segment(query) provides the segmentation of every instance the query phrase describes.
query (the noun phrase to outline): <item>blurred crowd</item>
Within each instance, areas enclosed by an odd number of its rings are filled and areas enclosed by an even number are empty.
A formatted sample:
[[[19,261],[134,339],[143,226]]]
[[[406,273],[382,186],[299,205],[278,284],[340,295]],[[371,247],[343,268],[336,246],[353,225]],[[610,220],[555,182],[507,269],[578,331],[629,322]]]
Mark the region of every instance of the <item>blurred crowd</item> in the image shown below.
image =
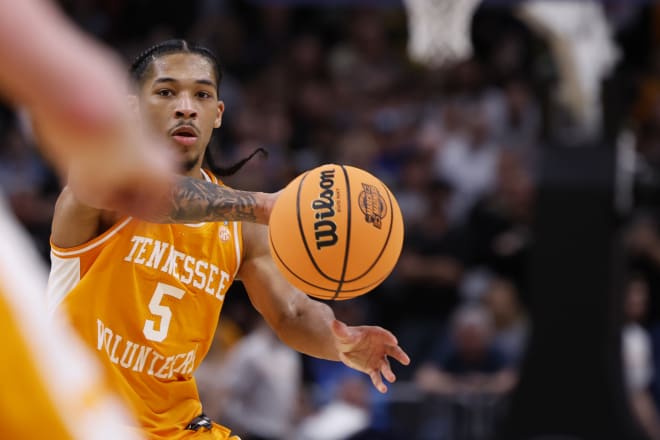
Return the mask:
[[[367,169],[391,186],[404,214],[406,237],[402,256],[393,274],[377,290],[357,299],[332,304],[338,317],[348,323],[376,323],[392,330],[412,359],[412,366],[395,368],[400,381],[383,397],[370,387],[368,379],[338,364],[304,357],[283,346],[251,309],[240,284],[228,296],[214,346],[198,375],[200,391],[209,416],[233,428],[245,440],[289,438],[303,440],[381,438],[450,439],[488,439],[516,380],[530,326],[526,311],[529,299],[528,264],[533,241],[533,219],[539,150],[553,129],[551,92],[559,74],[546,45],[501,2],[486,2],[476,13],[472,25],[473,57],[447,69],[431,70],[411,63],[406,56],[406,14],[397,1],[369,7],[327,6],[288,7],[285,2],[199,0],[195,1],[61,0],[68,13],[88,31],[110,44],[129,61],[150,44],[173,37],[184,37],[207,45],[219,55],[225,74],[220,93],[227,110],[210,148],[217,164],[233,163],[261,146],[269,151],[268,159],[254,159],[226,182],[240,189],[276,191],[302,171],[330,161]],[[620,225],[627,266],[624,288],[626,324],[622,331],[625,375],[636,414],[652,436],[660,431],[660,203],[660,6],[644,2],[606,1],[606,10],[623,55],[604,92],[609,132],[626,132],[634,143],[635,199]],[[34,146],[21,115],[3,107],[0,111],[0,186],[46,259],[53,203],[60,183]]]

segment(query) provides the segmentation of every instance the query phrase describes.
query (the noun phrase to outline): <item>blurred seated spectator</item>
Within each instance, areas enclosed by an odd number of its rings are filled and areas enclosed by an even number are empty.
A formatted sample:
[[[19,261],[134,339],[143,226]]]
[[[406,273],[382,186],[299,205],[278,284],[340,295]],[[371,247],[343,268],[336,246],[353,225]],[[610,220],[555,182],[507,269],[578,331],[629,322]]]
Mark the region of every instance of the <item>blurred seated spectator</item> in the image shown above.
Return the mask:
[[[370,424],[370,382],[363,376],[347,375],[339,382],[334,397],[325,404],[321,406],[319,410],[309,415],[301,421],[291,439],[296,440],[344,440],[367,429]]]
[[[526,313],[519,300],[519,294],[517,288],[511,281],[504,278],[493,278],[483,298],[483,303],[490,312],[493,318],[494,327],[493,344],[506,358],[511,365],[519,365],[524,351],[529,331],[529,323]]]
[[[511,390],[516,380],[516,375],[507,362],[505,356],[494,344],[493,339],[494,327],[492,318],[486,309],[478,305],[470,305],[459,308],[452,317],[450,340],[439,347],[439,352],[435,359],[421,366],[415,373],[415,381],[421,390],[428,393],[443,394],[464,394],[476,393],[501,395]]]

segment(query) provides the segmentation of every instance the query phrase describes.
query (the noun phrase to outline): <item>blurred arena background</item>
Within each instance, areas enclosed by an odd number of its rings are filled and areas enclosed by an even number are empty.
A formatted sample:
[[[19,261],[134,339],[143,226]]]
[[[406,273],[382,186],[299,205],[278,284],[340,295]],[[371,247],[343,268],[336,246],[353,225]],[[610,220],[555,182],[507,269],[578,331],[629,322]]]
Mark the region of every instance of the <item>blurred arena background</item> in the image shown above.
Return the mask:
[[[328,161],[364,167],[387,183],[397,196],[407,224],[404,251],[395,272],[381,287],[361,298],[332,305],[345,322],[373,322],[393,330],[413,360],[410,367],[396,369],[399,380],[384,397],[371,389],[367,379],[337,364],[306,358],[280,346],[260,323],[238,284],[228,297],[213,350],[199,371],[199,386],[208,415],[232,427],[244,439],[376,439],[465,440],[534,438],[593,439],[660,438],[660,4],[639,0],[605,0],[548,18],[546,2],[485,0],[475,5],[464,55],[440,64],[410,57],[411,17],[399,0],[188,0],[63,0],[59,2],[75,21],[130,60],[138,49],[167,38],[181,37],[203,43],[218,53],[226,75],[220,90],[227,109],[212,148],[217,162],[234,162],[261,145],[269,150],[269,159],[252,161],[227,183],[241,189],[276,191],[303,170]],[[0,182],[18,216],[47,260],[50,219],[59,183],[38,152],[20,115],[0,107]],[[451,39],[456,31],[446,17],[434,23]]]

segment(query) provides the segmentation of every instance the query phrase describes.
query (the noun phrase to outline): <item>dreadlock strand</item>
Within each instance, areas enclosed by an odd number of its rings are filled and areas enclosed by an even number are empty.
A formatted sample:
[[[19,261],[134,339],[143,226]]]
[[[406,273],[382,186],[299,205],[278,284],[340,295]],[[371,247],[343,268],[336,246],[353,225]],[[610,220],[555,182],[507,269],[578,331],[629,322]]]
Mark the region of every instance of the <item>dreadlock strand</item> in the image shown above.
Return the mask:
[[[258,154],[262,155],[264,159],[268,159],[268,151],[260,146],[259,148],[255,149],[251,154],[228,167],[220,167],[216,165],[211,153],[210,154],[211,148],[207,149],[207,164],[213,173],[220,177],[225,177],[230,176],[234,174],[238,171],[249,161]]]

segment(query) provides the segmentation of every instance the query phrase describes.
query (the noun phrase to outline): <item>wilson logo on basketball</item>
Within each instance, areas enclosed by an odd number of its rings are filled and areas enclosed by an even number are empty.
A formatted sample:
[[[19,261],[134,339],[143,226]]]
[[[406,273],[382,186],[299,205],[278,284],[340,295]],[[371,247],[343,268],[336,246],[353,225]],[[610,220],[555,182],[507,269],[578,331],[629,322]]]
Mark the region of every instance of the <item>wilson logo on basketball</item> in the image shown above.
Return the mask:
[[[319,250],[324,247],[335,245],[338,240],[336,232],[337,227],[333,219],[335,215],[334,202],[334,190],[333,192],[335,172],[334,169],[321,171],[320,175],[319,186],[321,190],[319,197],[312,201],[312,208],[316,211],[315,216],[316,221],[314,223],[316,246]]]
[[[380,229],[382,226],[382,221],[387,213],[387,208],[385,200],[381,195],[377,187],[368,184],[362,183],[362,188],[363,188],[358,197],[358,204],[362,212],[365,216],[366,223],[372,223],[376,228]]]

